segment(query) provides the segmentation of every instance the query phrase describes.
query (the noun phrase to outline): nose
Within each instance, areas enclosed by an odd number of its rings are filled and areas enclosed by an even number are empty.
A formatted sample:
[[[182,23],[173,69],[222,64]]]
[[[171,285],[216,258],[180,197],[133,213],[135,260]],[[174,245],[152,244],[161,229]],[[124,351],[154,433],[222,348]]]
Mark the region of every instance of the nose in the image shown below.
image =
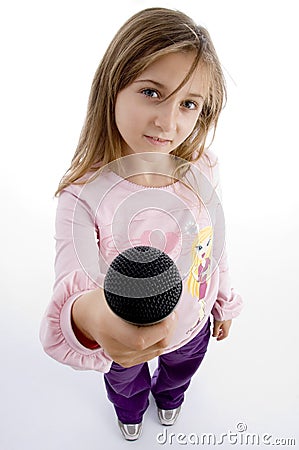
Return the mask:
[[[176,106],[174,102],[169,101],[165,101],[156,106],[155,117],[154,121],[155,125],[165,132],[171,132],[176,131],[177,127],[178,111]]]

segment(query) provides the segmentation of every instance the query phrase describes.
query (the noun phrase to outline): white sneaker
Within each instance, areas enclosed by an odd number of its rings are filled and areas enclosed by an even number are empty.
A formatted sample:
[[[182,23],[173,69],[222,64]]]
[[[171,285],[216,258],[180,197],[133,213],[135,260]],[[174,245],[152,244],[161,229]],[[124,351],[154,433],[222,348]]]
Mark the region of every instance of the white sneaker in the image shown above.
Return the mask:
[[[142,429],[142,422],[138,424],[124,424],[119,420],[118,419],[118,424],[121,431],[125,439],[131,441],[137,440],[140,437]]]
[[[161,424],[164,425],[169,426],[174,425],[179,415],[181,408],[181,406],[177,407],[179,408],[169,410],[165,410],[158,408],[158,417]]]

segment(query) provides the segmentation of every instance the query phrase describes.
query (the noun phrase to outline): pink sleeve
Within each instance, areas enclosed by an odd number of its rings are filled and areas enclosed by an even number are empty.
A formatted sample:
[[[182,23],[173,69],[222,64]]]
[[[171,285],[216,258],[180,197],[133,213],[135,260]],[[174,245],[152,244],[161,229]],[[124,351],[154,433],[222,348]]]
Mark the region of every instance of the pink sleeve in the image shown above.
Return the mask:
[[[77,339],[73,331],[71,323],[71,310],[73,302],[80,296],[85,293],[98,288],[104,276],[100,272],[96,239],[96,232],[92,210],[76,192],[80,192],[80,187],[70,187],[61,193],[58,200],[56,219],[56,232],[55,236],[56,242],[55,279],[53,295],[42,320],[40,328],[40,339],[45,352],[55,360],[79,370],[93,370],[103,372],[108,372],[112,362],[111,358],[100,348],[93,350],[84,347]],[[78,238],[74,238],[77,229],[79,233]]]
[[[221,253],[221,257],[218,263],[219,271],[219,283],[217,299],[212,309],[212,313],[215,319],[220,321],[233,319],[239,315],[243,306],[243,300],[239,293],[232,287],[229,273],[228,258],[224,242],[224,248]],[[206,153],[208,161],[204,170],[204,172],[209,179],[216,192],[221,204],[221,211],[223,207],[219,173],[219,164],[217,156],[211,151],[209,149]],[[216,233],[218,232],[222,233],[222,230],[217,230],[217,222],[216,225]]]
[[[212,313],[215,319],[219,321],[231,320],[239,315],[243,306],[243,302],[241,296],[231,286],[226,250],[224,249],[219,265],[219,282],[218,293],[216,301],[212,309]]]

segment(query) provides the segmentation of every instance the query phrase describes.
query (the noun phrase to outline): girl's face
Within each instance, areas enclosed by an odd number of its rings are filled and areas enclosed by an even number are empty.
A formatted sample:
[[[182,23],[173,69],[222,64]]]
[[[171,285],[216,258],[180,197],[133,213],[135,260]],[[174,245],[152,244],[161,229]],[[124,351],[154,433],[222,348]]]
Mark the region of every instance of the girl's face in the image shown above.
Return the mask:
[[[164,102],[163,100],[176,89],[186,76],[191,66],[195,56],[193,52],[184,53],[180,52],[162,56],[148,67],[134,82],[119,92],[116,100],[115,113],[116,124],[124,142],[123,155],[127,155],[136,153],[151,152],[169,153],[178,147],[191,133],[201,112],[206,93],[204,69],[199,65],[192,75],[189,81],[176,93]]]

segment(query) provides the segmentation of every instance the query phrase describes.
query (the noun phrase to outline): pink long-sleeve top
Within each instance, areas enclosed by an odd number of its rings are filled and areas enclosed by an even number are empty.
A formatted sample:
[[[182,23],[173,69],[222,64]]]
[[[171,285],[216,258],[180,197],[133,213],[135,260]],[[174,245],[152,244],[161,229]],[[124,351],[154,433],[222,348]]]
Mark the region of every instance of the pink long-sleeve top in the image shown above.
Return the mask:
[[[228,320],[238,316],[242,307],[242,297],[231,287],[225,246],[224,221],[221,203],[218,193],[218,163],[215,155],[209,150],[196,163],[192,164],[184,179],[164,187],[146,187],[127,180],[109,168],[100,172],[94,180],[83,185],[70,185],[61,192],[58,199],[56,219],[56,235],[55,281],[52,298],[41,321],[40,338],[45,352],[58,361],[76,369],[108,372],[113,360],[100,346],[92,349],[84,345],[77,338],[72,326],[71,311],[74,301],[83,294],[103,286],[105,275],[112,260],[122,251],[132,246],[147,245],[159,248],[169,255],[176,263],[183,279],[183,291],[177,306],[178,324],[169,346],[164,352],[175,350],[190,341],[202,328],[211,314],[218,320]],[[200,273],[204,270],[205,275],[202,287]]]

